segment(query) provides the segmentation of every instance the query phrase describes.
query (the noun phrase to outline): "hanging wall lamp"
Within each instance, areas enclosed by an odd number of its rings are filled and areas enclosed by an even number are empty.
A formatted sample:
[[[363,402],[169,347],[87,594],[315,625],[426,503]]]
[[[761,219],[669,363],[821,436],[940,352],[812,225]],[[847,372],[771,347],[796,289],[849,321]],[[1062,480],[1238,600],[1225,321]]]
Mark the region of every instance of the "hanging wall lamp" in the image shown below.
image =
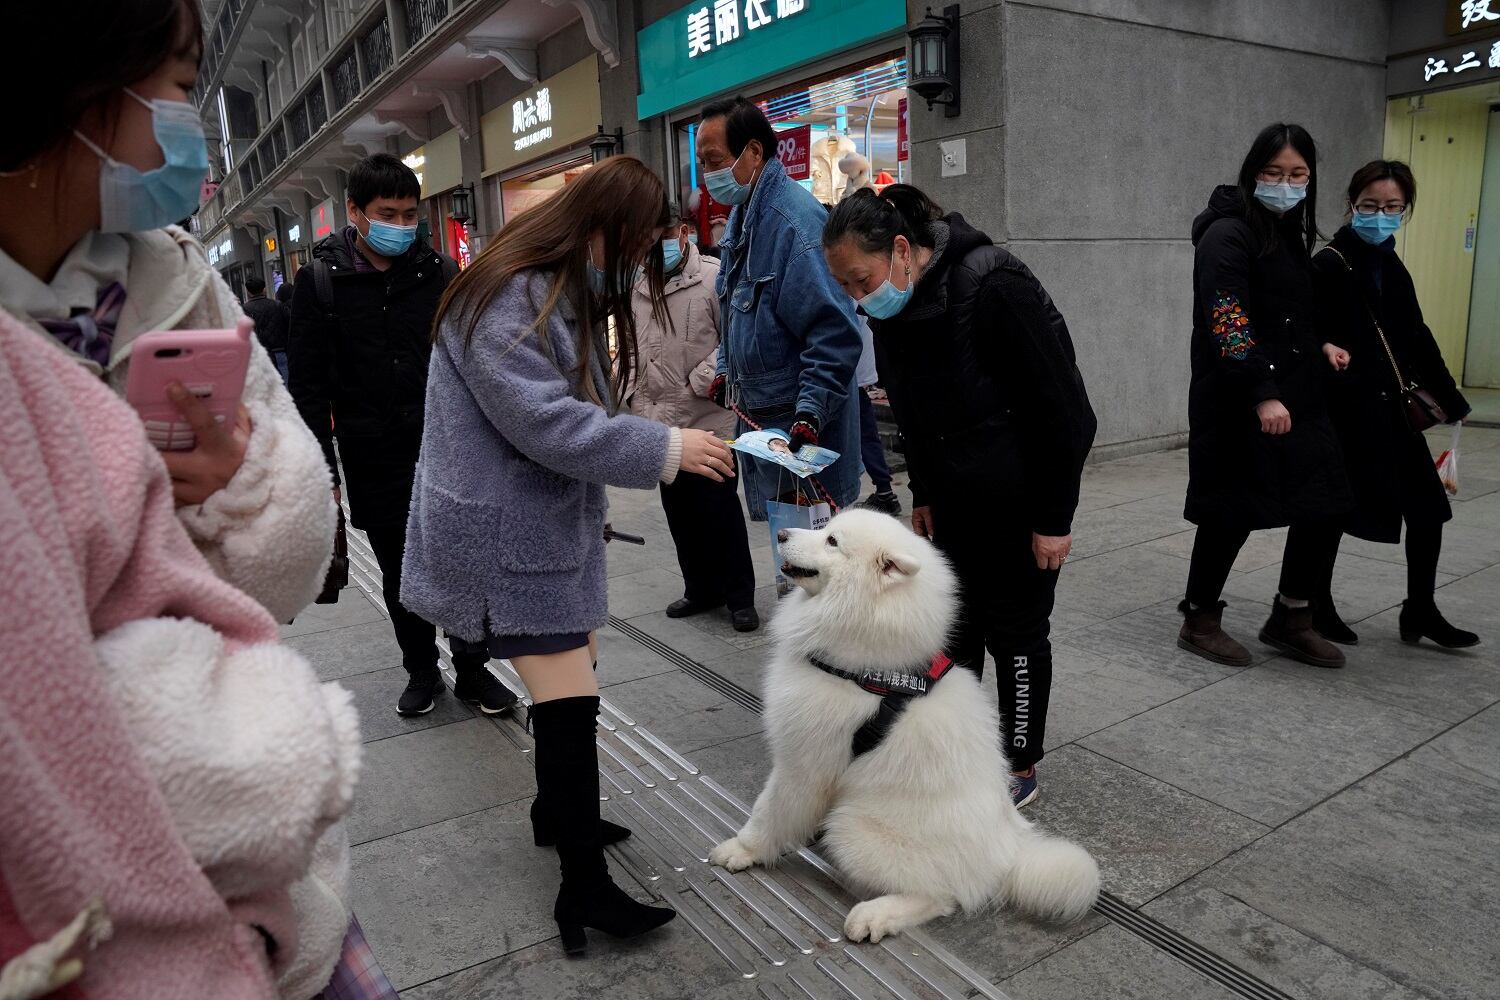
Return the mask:
[[[908,32],[911,56],[908,88],[927,101],[929,111],[934,104],[944,104],[946,118],[960,115],[960,10],[958,5],[949,5],[943,9],[943,15],[935,15],[929,7],[926,16]]]

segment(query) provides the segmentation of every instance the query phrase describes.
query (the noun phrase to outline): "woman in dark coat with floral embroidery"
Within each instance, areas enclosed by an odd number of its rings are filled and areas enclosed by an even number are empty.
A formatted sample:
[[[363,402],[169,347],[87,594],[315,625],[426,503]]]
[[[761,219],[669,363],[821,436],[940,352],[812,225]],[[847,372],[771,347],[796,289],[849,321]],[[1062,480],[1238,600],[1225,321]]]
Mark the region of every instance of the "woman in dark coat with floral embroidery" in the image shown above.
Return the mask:
[[[1449,422],[1462,420],[1471,410],[1447,368],[1431,331],[1425,324],[1411,277],[1395,250],[1395,234],[1416,199],[1416,183],[1409,166],[1398,161],[1375,160],[1356,172],[1347,188],[1350,220],[1314,259],[1315,283],[1325,334],[1352,355],[1348,371],[1338,377],[1330,401],[1334,423],[1341,440],[1356,504],[1344,527],[1348,533],[1372,542],[1397,543],[1405,520],[1408,590],[1398,623],[1402,640],[1415,643],[1424,636],[1450,649],[1475,645],[1479,636],[1448,624],[1436,607],[1434,595],[1443,524],[1452,518],[1451,508],[1423,435],[1412,428],[1402,407],[1402,384],[1415,384],[1431,393]],[[1358,636],[1339,618],[1326,584],[1317,603],[1313,625],[1326,638],[1351,645]]]
[[[1342,667],[1343,653],[1311,629],[1311,602],[1337,549],[1337,519],[1351,504],[1339,448],[1325,405],[1326,377],[1347,363],[1347,354],[1323,342],[1316,319],[1310,253],[1315,238],[1316,150],[1312,138],[1298,125],[1276,124],[1260,132],[1242,165],[1237,186],[1219,186],[1194,224],[1194,322],[1191,345],[1189,483],[1184,517],[1198,525],[1188,579],[1178,646],[1218,663],[1249,665],[1250,653],[1221,629],[1222,591],[1237,554],[1252,530],[1290,525],[1277,598],[1259,639],[1293,657],[1316,666]]]

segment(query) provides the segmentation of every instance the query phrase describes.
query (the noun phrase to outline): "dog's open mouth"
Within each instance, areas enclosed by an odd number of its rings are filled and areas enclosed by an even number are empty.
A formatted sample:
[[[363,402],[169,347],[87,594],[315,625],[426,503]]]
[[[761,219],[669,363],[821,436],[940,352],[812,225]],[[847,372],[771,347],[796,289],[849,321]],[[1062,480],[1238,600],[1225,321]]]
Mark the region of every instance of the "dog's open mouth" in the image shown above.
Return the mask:
[[[786,576],[790,578],[810,578],[818,576],[818,570],[800,567],[784,561],[781,567],[781,572]]]

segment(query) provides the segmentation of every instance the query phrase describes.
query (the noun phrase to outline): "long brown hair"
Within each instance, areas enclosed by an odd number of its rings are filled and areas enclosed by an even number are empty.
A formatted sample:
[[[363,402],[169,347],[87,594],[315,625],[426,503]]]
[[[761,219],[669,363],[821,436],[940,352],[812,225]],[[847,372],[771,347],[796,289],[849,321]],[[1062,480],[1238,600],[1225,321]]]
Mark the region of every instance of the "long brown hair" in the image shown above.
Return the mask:
[[[545,343],[547,321],[565,295],[578,315],[577,364],[572,374],[578,391],[603,406],[589,372],[590,359],[602,355],[607,328],[612,324],[617,348],[610,384],[613,405],[619,404],[636,362],[636,325],[630,300],[634,267],[643,263],[654,315],[665,316],[664,279],[660,246],[654,234],[672,220],[662,181],[637,158],[616,155],[591,168],[551,198],[521,213],[498,233],[477,259],[450,284],[439,306],[434,325],[435,339],[448,319],[463,331],[464,350],[470,349],[474,331],[494,297],[521,272],[533,269],[550,272],[551,286],[530,329]],[[593,262],[606,273],[603,294],[593,294],[588,282],[589,248],[594,232],[603,232],[604,260]]]

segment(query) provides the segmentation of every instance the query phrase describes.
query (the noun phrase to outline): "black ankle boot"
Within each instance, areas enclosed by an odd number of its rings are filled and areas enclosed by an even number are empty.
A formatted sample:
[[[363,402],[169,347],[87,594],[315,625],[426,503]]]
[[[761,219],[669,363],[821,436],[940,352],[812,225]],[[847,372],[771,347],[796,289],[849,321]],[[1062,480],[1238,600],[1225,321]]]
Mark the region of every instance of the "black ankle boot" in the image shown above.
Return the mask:
[[[1446,648],[1464,648],[1476,645],[1481,641],[1476,633],[1459,629],[1448,623],[1437,608],[1433,600],[1422,601],[1407,600],[1403,603],[1399,618],[1400,638],[1406,643],[1415,644],[1425,637]]]
[[[562,699],[534,704],[531,715],[536,743],[538,795],[552,819],[563,880],[553,912],[568,955],[582,955],[586,949],[585,928],[593,928],[617,937],[631,937],[659,927],[676,917],[672,909],[645,906],[632,898],[611,881],[600,840],[599,783],[595,736],[599,698],[595,696]]]
[[[1330,594],[1326,594],[1312,602],[1313,610],[1313,627],[1321,636],[1329,641],[1345,645],[1357,645],[1359,640],[1357,634],[1341,618]]]

